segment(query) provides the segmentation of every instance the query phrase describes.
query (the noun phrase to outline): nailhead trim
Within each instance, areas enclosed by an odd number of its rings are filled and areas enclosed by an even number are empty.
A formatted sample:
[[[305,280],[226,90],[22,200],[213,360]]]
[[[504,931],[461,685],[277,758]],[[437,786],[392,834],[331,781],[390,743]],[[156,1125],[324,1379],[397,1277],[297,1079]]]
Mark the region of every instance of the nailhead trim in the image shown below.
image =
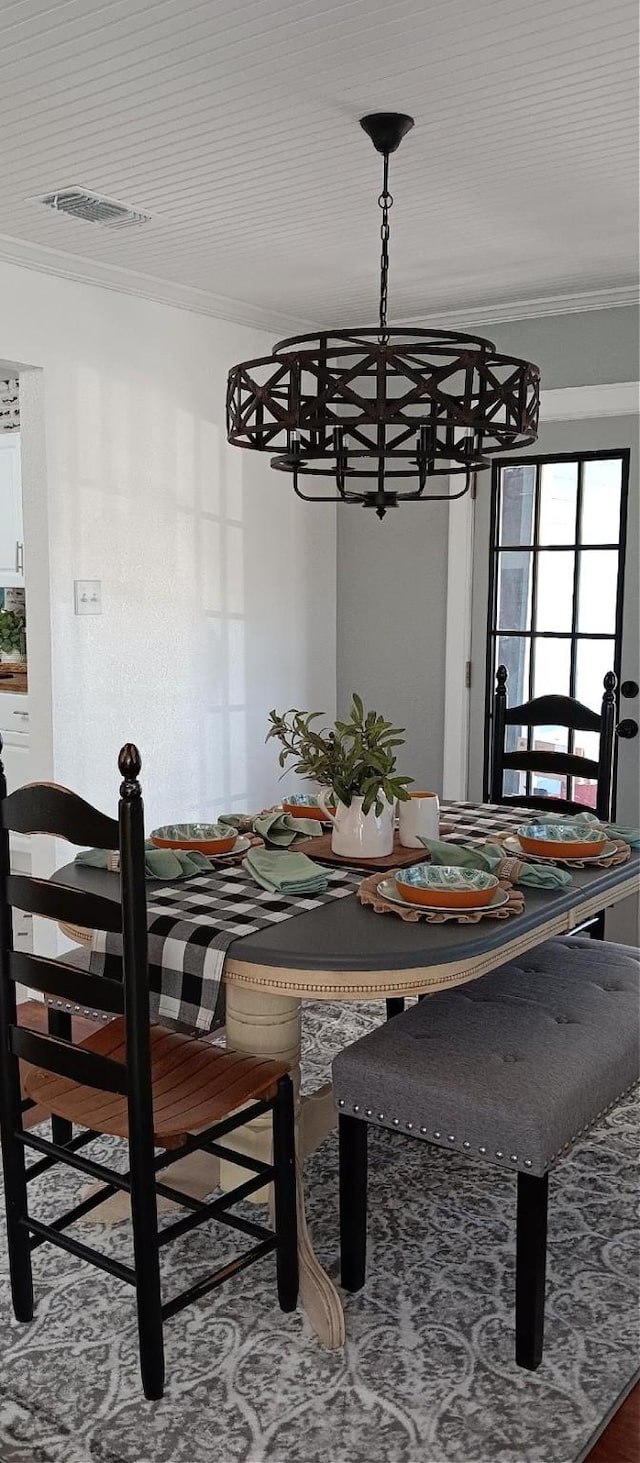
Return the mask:
[[[637,1082],[632,1082],[629,1086],[621,1091],[608,1105],[603,1108],[586,1124],[580,1129],[558,1150],[550,1155],[546,1161],[545,1172],[559,1159],[570,1151],[575,1142],[590,1130],[593,1125],[612,1111],[620,1101],[632,1093],[637,1086]],[[522,1167],[530,1170],[533,1166],[533,1161],[530,1157],[519,1161]],[[464,1150],[468,1151],[471,1147],[469,1140],[458,1140]],[[505,1154],[503,1150],[496,1149],[495,1156],[497,1160],[504,1160]],[[64,1009],[80,1012],[83,1008],[64,1004]],[[433,1130],[432,1135],[435,1140],[440,1140],[442,1136],[441,1130]],[[487,1146],[479,1145],[477,1152],[483,1156],[487,1154]],[[427,1126],[421,1125],[419,1129],[420,1135],[426,1137],[428,1133]],[[518,1163],[518,1154],[513,1153],[508,1156],[511,1163]],[[374,1116],[373,1109],[367,1108],[364,1113],[368,1119]],[[345,1108],[345,1099],[337,1099],[338,1108]],[[401,1124],[399,1118],[395,1117],[390,1121],[398,1128]],[[408,1120],[405,1125],[408,1131],[413,1131],[414,1124]],[[450,1143],[456,1143],[455,1134],[448,1134],[447,1138]],[[379,1122],[385,1121],[385,1114],[381,1112],[376,1115]],[[360,1112],[360,1104],[353,1104],[354,1113]]]

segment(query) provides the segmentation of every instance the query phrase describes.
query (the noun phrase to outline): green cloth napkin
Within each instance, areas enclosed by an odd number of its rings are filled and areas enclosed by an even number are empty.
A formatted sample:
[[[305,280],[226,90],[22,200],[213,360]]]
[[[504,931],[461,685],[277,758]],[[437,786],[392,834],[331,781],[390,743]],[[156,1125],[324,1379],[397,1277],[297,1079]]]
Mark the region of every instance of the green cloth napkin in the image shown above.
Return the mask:
[[[330,870],[311,861],[306,855],[285,850],[270,850],[262,848],[252,848],[243,861],[242,866],[256,882],[269,891],[285,894],[316,894],[324,892],[327,887]]]
[[[268,843],[281,848],[287,848],[308,838],[321,836],[323,829],[318,819],[295,818],[291,815],[276,811],[266,813],[255,819],[253,827],[256,833]]]
[[[158,848],[148,840],[145,844],[145,867],[147,877],[164,881],[171,881],[190,877],[204,871],[211,872],[213,866],[210,859],[199,851],[174,850]],[[102,849],[86,849],[76,854],[75,861],[79,865],[96,868],[107,868],[107,851]]]
[[[232,827],[240,834],[245,834],[250,833],[253,829],[253,815],[238,813],[229,813],[227,814],[219,814],[216,821],[224,825]]]
[[[421,838],[422,844],[428,849],[432,863],[480,870],[493,873],[502,860],[514,857],[498,844],[486,844],[481,851],[474,847],[463,847],[442,841],[435,841]],[[568,870],[549,865],[523,863],[517,878],[513,882],[534,888],[552,889],[564,887],[572,883],[572,877]]]
[[[573,826],[601,827],[610,839],[620,839],[634,849],[640,847],[640,829],[631,827],[603,822],[593,813],[587,811],[573,815],[568,815],[551,813],[547,815],[541,812],[536,821],[543,822],[556,822]]]

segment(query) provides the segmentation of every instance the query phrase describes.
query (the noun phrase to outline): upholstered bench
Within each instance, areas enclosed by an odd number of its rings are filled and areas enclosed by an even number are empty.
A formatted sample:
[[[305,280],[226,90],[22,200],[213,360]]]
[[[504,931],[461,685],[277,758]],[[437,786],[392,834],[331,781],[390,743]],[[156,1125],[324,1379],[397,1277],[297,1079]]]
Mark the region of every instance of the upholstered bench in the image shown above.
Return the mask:
[[[586,1130],[633,1087],[638,1077],[639,952],[633,948],[573,937],[552,941],[474,982],[428,997],[342,1051],[333,1062],[334,1091],[339,1113],[341,1262],[344,1288],[358,1290],[365,1281],[367,1182],[367,1126],[374,1124],[517,1172],[516,1297],[516,1359],[519,1365],[535,1370],[542,1357],[543,1339],[548,1173]]]

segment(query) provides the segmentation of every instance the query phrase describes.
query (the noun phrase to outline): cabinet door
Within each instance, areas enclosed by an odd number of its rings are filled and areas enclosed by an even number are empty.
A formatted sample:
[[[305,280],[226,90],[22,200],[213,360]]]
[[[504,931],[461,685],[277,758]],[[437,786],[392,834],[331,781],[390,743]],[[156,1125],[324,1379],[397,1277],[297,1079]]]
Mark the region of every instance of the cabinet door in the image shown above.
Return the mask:
[[[22,565],[23,553],[22,501],[20,459],[20,442],[18,433],[1,433],[0,438],[0,583],[6,586],[19,585],[24,582]]]

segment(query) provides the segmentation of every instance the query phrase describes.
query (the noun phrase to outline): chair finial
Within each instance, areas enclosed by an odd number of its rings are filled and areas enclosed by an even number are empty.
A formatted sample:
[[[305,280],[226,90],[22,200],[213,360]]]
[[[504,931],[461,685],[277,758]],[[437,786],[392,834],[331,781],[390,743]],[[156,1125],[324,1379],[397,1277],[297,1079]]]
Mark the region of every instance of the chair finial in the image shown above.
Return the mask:
[[[605,693],[604,698],[608,703],[612,703],[615,699],[614,695],[617,684],[617,679],[614,671],[608,671],[604,677],[603,684]]]
[[[508,677],[508,672],[507,668],[504,664],[500,664],[497,669],[496,675],[498,692],[504,693]]]
[[[122,797],[129,799],[140,797],[141,791],[138,779],[141,769],[141,759],[140,754],[135,744],[127,743],[121,749],[118,759],[118,766],[123,779],[120,791]]]

